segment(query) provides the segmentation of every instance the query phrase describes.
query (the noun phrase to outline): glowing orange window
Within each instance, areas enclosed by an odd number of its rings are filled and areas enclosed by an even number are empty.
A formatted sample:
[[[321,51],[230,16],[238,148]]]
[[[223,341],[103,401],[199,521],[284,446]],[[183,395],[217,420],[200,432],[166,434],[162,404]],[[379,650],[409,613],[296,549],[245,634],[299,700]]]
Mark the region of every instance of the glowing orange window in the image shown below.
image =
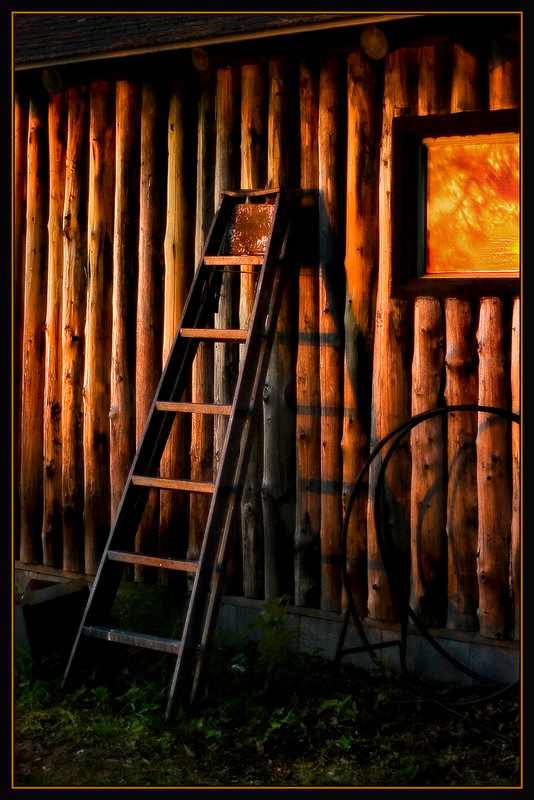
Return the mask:
[[[426,274],[449,276],[471,273],[511,274],[519,270],[520,220],[519,216],[520,178],[519,133],[501,133],[461,136],[424,137],[421,142],[426,151]]]

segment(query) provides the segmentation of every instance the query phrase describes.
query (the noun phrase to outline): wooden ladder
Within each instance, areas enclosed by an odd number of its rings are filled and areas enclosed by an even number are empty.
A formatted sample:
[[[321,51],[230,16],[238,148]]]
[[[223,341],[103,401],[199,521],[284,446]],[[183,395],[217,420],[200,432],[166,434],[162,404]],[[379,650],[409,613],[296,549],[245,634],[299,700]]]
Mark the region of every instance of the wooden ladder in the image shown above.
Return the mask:
[[[63,684],[67,684],[82,649],[93,638],[174,654],[176,661],[168,698],[166,717],[170,716],[176,696],[184,703],[194,703],[202,665],[202,657],[215,623],[235,514],[238,509],[252,441],[253,420],[260,404],[281,298],[283,283],[282,265],[286,256],[291,221],[298,194],[275,190],[223,192],[183,312],[123,493],[66,668]],[[163,638],[110,627],[110,615],[125,568],[129,563],[194,574],[180,639]],[[135,538],[150,491],[155,489],[210,493],[211,501],[198,560],[169,558],[135,552]],[[213,483],[189,481],[160,475],[160,463],[176,414],[223,414],[229,417],[219,468]],[[191,368],[200,342],[207,341],[241,343],[243,349],[232,405],[186,402],[187,391],[191,384]],[[247,329],[215,329],[214,323],[224,272],[243,270],[257,272],[253,309]]]

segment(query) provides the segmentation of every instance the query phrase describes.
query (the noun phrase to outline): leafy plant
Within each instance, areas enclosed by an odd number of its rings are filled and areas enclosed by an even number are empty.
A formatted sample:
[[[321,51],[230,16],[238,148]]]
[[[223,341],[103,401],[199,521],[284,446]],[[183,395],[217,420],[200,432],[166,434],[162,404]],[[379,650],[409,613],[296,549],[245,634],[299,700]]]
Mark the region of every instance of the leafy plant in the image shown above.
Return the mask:
[[[215,641],[206,665],[210,680],[202,705],[190,711],[178,706],[170,722],[163,720],[169,666],[164,656],[137,661],[127,648],[113,665],[114,681],[104,683],[101,672],[85,664],[79,681],[71,691],[62,691],[59,679],[46,679],[27,654],[17,654],[15,668],[15,787],[62,786],[164,786],[168,787],[341,786],[515,786],[520,785],[519,699],[510,695],[481,709],[485,721],[508,737],[502,740],[474,734],[464,721],[412,704],[395,705],[392,678],[381,671],[365,672],[346,668],[336,671],[322,659],[298,652],[298,631],[292,623],[289,598],[282,597],[268,603],[247,632],[255,641],[236,636]]]
[[[256,637],[257,641],[252,651],[253,656],[248,662],[255,675],[269,704],[279,704],[281,699],[285,699],[296,692],[299,696],[309,691],[312,674],[309,669],[310,658],[304,655],[299,649],[299,632],[290,619],[289,612],[291,599],[289,595],[283,595],[274,599],[265,605],[256,619],[247,628],[248,633]]]

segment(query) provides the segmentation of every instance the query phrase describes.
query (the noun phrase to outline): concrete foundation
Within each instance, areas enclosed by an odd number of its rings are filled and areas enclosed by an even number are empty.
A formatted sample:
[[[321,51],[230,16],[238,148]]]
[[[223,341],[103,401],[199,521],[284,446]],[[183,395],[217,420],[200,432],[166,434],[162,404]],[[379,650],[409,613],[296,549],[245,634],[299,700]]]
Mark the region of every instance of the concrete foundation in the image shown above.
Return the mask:
[[[26,590],[26,602],[19,600],[15,605],[15,643],[19,645],[36,647],[51,643],[58,632],[66,633],[68,641],[74,636],[88,596],[90,578],[72,575],[39,567],[32,569],[22,568],[16,569],[15,582]],[[432,633],[441,648],[474,672],[500,684],[507,685],[519,680],[521,667],[521,649],[518,643],[485,639],[478,634],[469,634],[441,629]],[[345,615],[298,607],[290,607],[287,622],[293,627],[299,648],[305,652],[319,654],[334,661]],[[473,684],[473,679],[456,668],[426,640],[416,628],[410,628],[407,649],[407,666],[411,675],[464,685]],[[222,638],[240,636],[255,637],[246,628],[257,619],[265,604],[261,601],[235,597],[223,597],[216,627],[216,635]],[[367,638],[373,644],[399,641],[401,626],[364,620],[363,625]],[[377,649],[378,658],[394,670],[400,669],[399,647],[394,645]],[[367,652],[346,655],[343,661],[364,669],[375,666]],[[363,645],[351,621],[344,644],[344,649]]]
[[[475,673],[505,686],[519,680],[521,655],[519,644],[510,642],[495,642],[481,637],[477,634],[466,634],[445,630],[432,632],[440,647]],[[288,623],[294,626],[300,647],[304,652],[318,653],[330,660],[334,661],[345,615],[292,607],[288,615]],[[407,649],[407,666],[410,674],[435,680],[467,685],[477,682],[461,671],[433,647],[415,627],[409,629]],[[245,631],[248,625],[256,619],[265,603],[246,599],[226,597],[222,602],[216,630],[218,635],[223,636],[227,631],[230,635]],[[366,636],[371,644],[399,641],[400,625],[390,625],[364,620],[363,625]],[[393,645],[377,649],[378,658],[394,670],[400,670],[399,647]],[[362,669],[371,668],[375,665],[367,652],[345,655],[342,663],[350,663]],[[343,647],[349,649],[363,644],[351,621]]]

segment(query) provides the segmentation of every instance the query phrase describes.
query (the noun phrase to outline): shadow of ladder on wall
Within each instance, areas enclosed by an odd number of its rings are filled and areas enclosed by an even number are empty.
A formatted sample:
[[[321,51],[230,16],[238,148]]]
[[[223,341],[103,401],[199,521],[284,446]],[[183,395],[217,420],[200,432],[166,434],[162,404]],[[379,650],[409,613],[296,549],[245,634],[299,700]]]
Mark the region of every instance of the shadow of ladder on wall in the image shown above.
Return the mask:
[[[298,192],[275,190],[224,192],[208,235],[170,352],[125,487],[66,668],[63,685],[70,681],[82,649],[93,638],[173,654],[176,660],[165,716],[170,716],[175,699],[193,703],[198,687],[203,653],[216,621],[234,516],[238,509],[252,441],[254,415],[260,405],[283,289],[283,263],[287,259],[291,225],[298,199]],[[180,640],[120,630],[110,626],[110,614],[127,564],[141,565],[194,574]],[[198,560],[158,557],[135,552],[135,540],[150,490],[208,493],[212,495]],[[218,471],[213,483],[174,479],[160,476],[160,464],[176,414],[225,414],[229,419]],[[204,341],[241,343],[243,349],[232,405],[185,402],[183,398],[191,384],[191,371],[199,343]],[[215,329],[214,324],[224,273],[246,271],[255,271],[257,278],[253,305],[248,329]]]

